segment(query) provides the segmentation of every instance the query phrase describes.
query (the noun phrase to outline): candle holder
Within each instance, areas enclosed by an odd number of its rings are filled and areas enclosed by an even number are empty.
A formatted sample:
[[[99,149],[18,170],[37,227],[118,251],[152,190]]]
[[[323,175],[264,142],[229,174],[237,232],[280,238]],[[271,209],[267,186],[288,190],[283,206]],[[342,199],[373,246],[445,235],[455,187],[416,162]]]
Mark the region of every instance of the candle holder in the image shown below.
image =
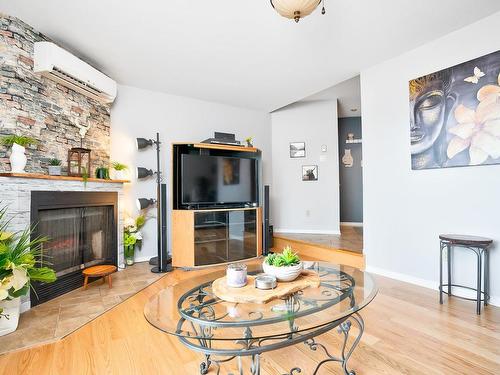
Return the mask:
[[[227,267],[226,274],[226,282],[229,287],[233,287],[238,288],[245,286],[247,283],[247,264],[235,263],[237,264],[231,264]]]

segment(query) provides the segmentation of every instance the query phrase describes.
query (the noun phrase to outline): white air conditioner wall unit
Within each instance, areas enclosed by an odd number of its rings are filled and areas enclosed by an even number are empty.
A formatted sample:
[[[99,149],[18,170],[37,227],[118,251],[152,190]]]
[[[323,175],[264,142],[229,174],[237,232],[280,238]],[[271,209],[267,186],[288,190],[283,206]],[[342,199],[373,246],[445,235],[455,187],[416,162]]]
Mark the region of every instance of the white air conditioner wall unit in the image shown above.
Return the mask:
[[[34,46],[34,71],[40,73],[44,76],[59,83],[64,86],[97,100],[107,103],[113,102],[116,97],[117,89],[117,85],[115,81],[72,54],[51,42],[36,42]]]

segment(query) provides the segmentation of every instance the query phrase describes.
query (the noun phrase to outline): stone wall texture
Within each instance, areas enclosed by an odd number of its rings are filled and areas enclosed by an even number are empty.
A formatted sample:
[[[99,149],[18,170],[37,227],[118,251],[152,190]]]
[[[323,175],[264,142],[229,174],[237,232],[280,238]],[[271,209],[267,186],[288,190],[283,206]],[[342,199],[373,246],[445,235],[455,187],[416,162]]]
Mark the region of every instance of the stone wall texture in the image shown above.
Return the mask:
[[[110,105],[98,102],[52,81],[33,71],[33,59],[34,43],[38,41],[49,41],[49,39],[20,20],[0,13],[0,136],[14,134],[31,136],[41,142],[37,145],[27,147],[26,154],[29,160],[25,171],[35,173],[46,173],[48,159],[57,158],[63,161],[63,171],[66,171],[68,150],[73,147],[80,147],[79,129],[76,125],[91,126],[83,142],[83,146],[92,150],[92,169],[89,174],[93,175],[96,167],[109,164],[110,140]],[[7,147],[0,145],[0,172],[10,171],[9,152]]]

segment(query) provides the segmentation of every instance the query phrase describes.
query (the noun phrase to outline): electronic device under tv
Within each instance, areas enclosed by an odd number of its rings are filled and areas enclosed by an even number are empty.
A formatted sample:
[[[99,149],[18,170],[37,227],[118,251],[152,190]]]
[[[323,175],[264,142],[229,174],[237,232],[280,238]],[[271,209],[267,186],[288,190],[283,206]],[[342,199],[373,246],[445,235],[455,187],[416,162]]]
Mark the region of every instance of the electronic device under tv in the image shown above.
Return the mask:
[[[257,160],[251,158],[218,156],[194,154],[182,154],[181,159],[181,205],[185,208],[241,207],[250,206],[256,206],[258,202],[258,171]]]

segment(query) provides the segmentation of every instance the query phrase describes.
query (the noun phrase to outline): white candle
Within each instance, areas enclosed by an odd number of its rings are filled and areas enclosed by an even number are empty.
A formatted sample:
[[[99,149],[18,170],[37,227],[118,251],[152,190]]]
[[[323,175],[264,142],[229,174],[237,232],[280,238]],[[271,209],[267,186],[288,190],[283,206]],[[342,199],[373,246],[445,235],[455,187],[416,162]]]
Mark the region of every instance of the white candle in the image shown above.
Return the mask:
[[[226,274],[226,282],[229,287],[244,287],[247,283],[247,268],[246,264],[231,264],[227,267]]]

